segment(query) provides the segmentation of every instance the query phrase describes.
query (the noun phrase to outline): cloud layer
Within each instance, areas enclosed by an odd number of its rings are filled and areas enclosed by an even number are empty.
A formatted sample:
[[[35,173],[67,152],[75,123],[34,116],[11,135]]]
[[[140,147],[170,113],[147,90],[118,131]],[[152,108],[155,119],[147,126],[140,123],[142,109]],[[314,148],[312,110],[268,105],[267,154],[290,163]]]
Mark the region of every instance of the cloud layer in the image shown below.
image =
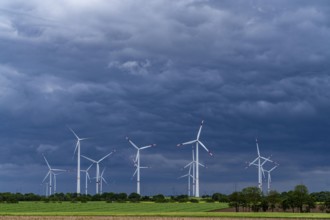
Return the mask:
[[[104,163],[110,183],[106,190],[133,192],[136,186],[131,179],[134,169],[131,158],[136,152],[123,138],[128,134],[139,146],[157,142],[157,147],[145,151],[142,156],[143,164],[152,167],[143,171],[142,192],[146,194],[161,193],[185,193],[186,182],[176,178],[184,173],[181,169],[191,158],[191,148],[177,148],[175,144],[194,139],[201,119],[206,120],[202,133],[202,140],[214,153],[214,159],[201,150],[201,160],[209,167],[201,171],[201,192],[210,193],[217,191],[230,193],[235,186],[242,187],[256,184],[257,176],[254,167],[244,170],[245,162],[253,160],[256,155],[254,138],[259,137],[262,154],[269,155],[281,165],[273,174],[273,186],[280,191],[291,189],[295,184],[306,183],[312,191],[328,190],[330,181],[327,174],[330,166],[327,157],[329,146],[328,130],[330,123],[328,115],[330,108],[329,74],[330,4],[326,1],[234,1],[181,0],[172,2],[161,0],[153,1],[147,4],[141,0],[109,1],[42,1],[38,0],[26,1],[0,1],[0,138],[1,142],[0,169],[2,178],[0,185],[2,191],[18,191],[43,193],[40,183],[48,170],[41,155],[45,154],[53,166],[72,170],[69,174],[59,177],[58,190],[75,192],[75,168],[76,160],[72,159],[75,141],[67,126],[72,127],[81,137],[92,137],[81,144],[83,154],[97,159],[114,149],[118,151]],[[83,166],[88,166],[88,161],[83,161]]]

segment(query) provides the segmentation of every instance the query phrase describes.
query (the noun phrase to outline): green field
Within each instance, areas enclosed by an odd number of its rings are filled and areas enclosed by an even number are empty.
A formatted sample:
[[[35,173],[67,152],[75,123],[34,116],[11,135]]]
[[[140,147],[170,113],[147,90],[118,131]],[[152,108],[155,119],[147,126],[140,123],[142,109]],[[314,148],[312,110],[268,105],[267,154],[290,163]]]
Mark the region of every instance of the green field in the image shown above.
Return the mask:
[[[330,218],[330,214],[322,213],[265,213],[261,212],[257,213],[245,213],[241,212],[237,213],[231,212],[209,212],[209,211],[228,207],[228,205],[224,203],[145,203],[113,203],[99,202],[77,203],[66,202],[58,203],[30,202],[21,202],[17,204],[12,204],[0,203],[0,216],[48,216],[163,216],[186,217],[217,217],[240,218],[304,218],[308,219],[315,218],[319,218],[323,219]]]
[[[45,213],[54,212],[67,214],[72,213],[89,213],[93,214],[102,213],[123,213],[127,214],[134,213],[157,213],[180,212],[206,212],[212,210],[224,208],[229,206],[225,203],[153,203],[149,202],[143,203],[113,203],[99,202],[77,203],[66,202],[58,203],[30,202],[21,202],[17,204],[0,203],[0,215],[15,213],[19,214],[22,213]]]

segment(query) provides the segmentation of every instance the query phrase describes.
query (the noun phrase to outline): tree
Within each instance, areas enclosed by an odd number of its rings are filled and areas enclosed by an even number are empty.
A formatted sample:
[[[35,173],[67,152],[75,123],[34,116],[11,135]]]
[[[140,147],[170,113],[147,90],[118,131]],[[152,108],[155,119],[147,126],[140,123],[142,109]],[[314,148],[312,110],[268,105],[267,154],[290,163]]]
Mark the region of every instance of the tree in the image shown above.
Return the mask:
[[[152,200],[156,202],[157,203],[161,203],[166,202],[165,196],[162,194],[156,194],[158,195],[154,195],[152,198]]]
[[[220,193],[214,193],[212,196],[212,200],[226,203],[228,202],[228,196]]]
[[[295,191],[290,191],[285,195],[287,195],[286,200],[288,207],[292,209],[292,212],[295,212],[295,208],[298,207],[295,193],[293,192]]]
[[[183,203],[188,202],[189,198],[188,199],[188,195],[179,195],[174,199],[177,201]]]
[[[113,202],[116,200],[116,194],[112,192],[103,193],[105,194],[105,199],[108,203]]]
[[[125,193],[118,193],[120,194],[116,194],[117,201],[121,201],[122,202],[127,200],[127,194]]]
[[[316,207],[316,203],[314,198],[310,196],[308,196],[306,203],[306,212],[310,212],[312,210],[310,209],[315,209]]]
[[[309,200],[309,196],[307,187],[304,185],[299,185],[295,186],[293,194],[296,201],[297,208],[299,208],[299,211],[302,212],[303,212],[303,208],[304,204],[307,204]]]
[[[273,213],[274,209],[275,207],[276,209],[276,204],[279,204],[280,202],[280,194],[276,191],[273,190],[269,192],[267,196],[267,200],[269,204],[270,208],[272,211]]]
[[[132,193],[128,196],[129,201],[134,202],[139,202],[141,197],[141,195],[137,193],[134,192]]]
[[[229,202],[229,206],[234,207],[235,207],[235,211],[238,212],[239,212],[239,208],[241,204],[242,196],[241,192],[234,192],[228,196]]]
[[[290,208],[289,203],[287,198],[283,199],[282,199],[280,203],[281,207],[284,212],[288,209]]]
[[[263,211],[266,212],[269,208],[269,203],[266,197],[262,197],[260,205]]]
[[[330,212],[330,198],[328,199],[324,202],[324,205],[326,212]]]
[[[257,212],[258,212],[260,207],[259,206],[261,202],[262,195],[261,190],[257,187],[247,187],[242,190],[242,193],[246,200],[249,207],[250,208],[252,208],[252,211]]]

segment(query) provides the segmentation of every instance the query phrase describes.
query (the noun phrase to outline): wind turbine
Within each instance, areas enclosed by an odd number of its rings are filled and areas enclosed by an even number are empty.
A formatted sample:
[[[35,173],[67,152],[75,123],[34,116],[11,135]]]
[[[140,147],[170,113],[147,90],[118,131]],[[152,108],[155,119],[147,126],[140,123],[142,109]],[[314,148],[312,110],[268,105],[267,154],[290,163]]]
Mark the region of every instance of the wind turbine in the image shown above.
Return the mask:
[[[88,139],[89,138],[79,138],[77,134],[69,127],[68,127],[74,135],[76,137],[77,141],[76,146],[74,151],[74,155],[77,150],[77,194],[80,194],[81,190],[80,191],[81,186],[80,181],[80,172],[81,174],[80,163],[81,152],[80,145],[81,147],[80,142],[80,141]]]
[[[192,146],[192,161],[190,162],[185,166],[184,167],[184,168],[191,167],[192,169],[192,189],[193,187],[192,192],[193,190],[192,195],[193,196],[195,196],[195,189],[196,189],[195,185],[196,181],[194,180],[196,180],[195,175],[196,177],[195,167],[196,169],[196,163],[194,153],[194,146]],[[202,167],[206,167],[203,164],[199,163],[199,165],[201,165]]]
[[[58,173],[53,173],[54,177],[54,194],[56,194],[56,191],[57,187],[56,189],[57,185],[57,177],[56,176],[64,173],[62,172]]]
[[[101,159],[97,161],[82,155],[82,157],[83,157],[88,160],[96,164],[96,194],[99,194],[100,178],[99,163],[109,156],[116,151],[113,151],[111,152],[105,156],[101,158]]]
[[[88,172],[91,167],[92,167],[93,163],[85,170],[80,170],[83,172],[85,172],[85,195],[89,194],[88,193],[88,178],[90,181],[90,177]]]
[[[256,159],[249,163],[249,166],[254,165],[256,165],[258,169],[258,187],[262,192],[262,165],[268,161],[269,162],[274,162],[268,158],[263,157],[260,153],[258,144],[258,140],[256,138],[257,155],[258,155]]]
[[[277,164],[269,170],[266,170],[262,168],[262,172],[265,173],[263,172],[267,172],[268,175],[266,176],[268,176],[267,181],[267,190],[268,194],[270,192],[271,184],[271,172],[278,167],[278,164]]]
[[[213,155],[203,143],[199,140],[203,124],[204,121],[202,121],[198,132],[197,134],[197,138],[194,140],[183,143],[176,145],[179,147],[184,145],[193,144],[195,143],[196,145],[196,149],[195,147],[196,153],[196,162],[195,160],[196,168],[196,174],[195,179],[196,183],[195,190],[195,196],[198,197],[199,197],[199,164],[200,166],[199,159],[199,145],[200,145],[208,152],[210,156],[214,156]]]
[[[137,194],[140,194],[140,169],[143,168],[148,168],[146,167],[141,167],[140,164],[140,150],[141,150],[156,146],[156,144],[146,145],[148,146],[140,147],[140,148],[135,145],[127,136],[126,139],[137,151],[136,157],[134,161],[134,163],[136,167],[136,169],[133,175],[133,178],[137,173]]]
[[[103,176],[105,169],[106,168],[104,168],[101,173],[100,178],[100,191],[102,195],[103,191],[103,183],[101,182],[106,182],[104,183],[108,184],[104,177]]]
[[[188,194],[187,194],[190,198],[191,194],[191,190],[190,186],[191,186],[190,178],[192,178],[194,181],[194,177],[191,173],[192,167],[194,167],[194,163],[190,163],[188,173],[179,177],[180,178],[188,177]]]
[[[52,195],[52,178],[54,174],[54,172],[64,172],[67,170],[59,169],[52,169],[47,160],[45,156],[43,155],[45,161],[48,167],[48,171],[42,182],[44,182],[49,175],[49,186],[48,184],[49,189],[48,194],[49,196]]]

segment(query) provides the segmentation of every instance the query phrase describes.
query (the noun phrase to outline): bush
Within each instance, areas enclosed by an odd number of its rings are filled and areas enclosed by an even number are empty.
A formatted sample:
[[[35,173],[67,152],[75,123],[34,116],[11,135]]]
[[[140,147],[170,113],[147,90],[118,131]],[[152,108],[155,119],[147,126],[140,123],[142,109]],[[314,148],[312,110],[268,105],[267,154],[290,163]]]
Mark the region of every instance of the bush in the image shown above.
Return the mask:
[[[205,202],[209,203],[213,203],[215,201],[212,199],[204,199]]]
[[[190,199],[190,202],[193,203],[199,203],[199,200],[195,199]]]
[[[139,202],[140,202],[141,196],[137,193],[131,193],[128,197],[129,201],[132,202],[136,202],[134,203]]]

